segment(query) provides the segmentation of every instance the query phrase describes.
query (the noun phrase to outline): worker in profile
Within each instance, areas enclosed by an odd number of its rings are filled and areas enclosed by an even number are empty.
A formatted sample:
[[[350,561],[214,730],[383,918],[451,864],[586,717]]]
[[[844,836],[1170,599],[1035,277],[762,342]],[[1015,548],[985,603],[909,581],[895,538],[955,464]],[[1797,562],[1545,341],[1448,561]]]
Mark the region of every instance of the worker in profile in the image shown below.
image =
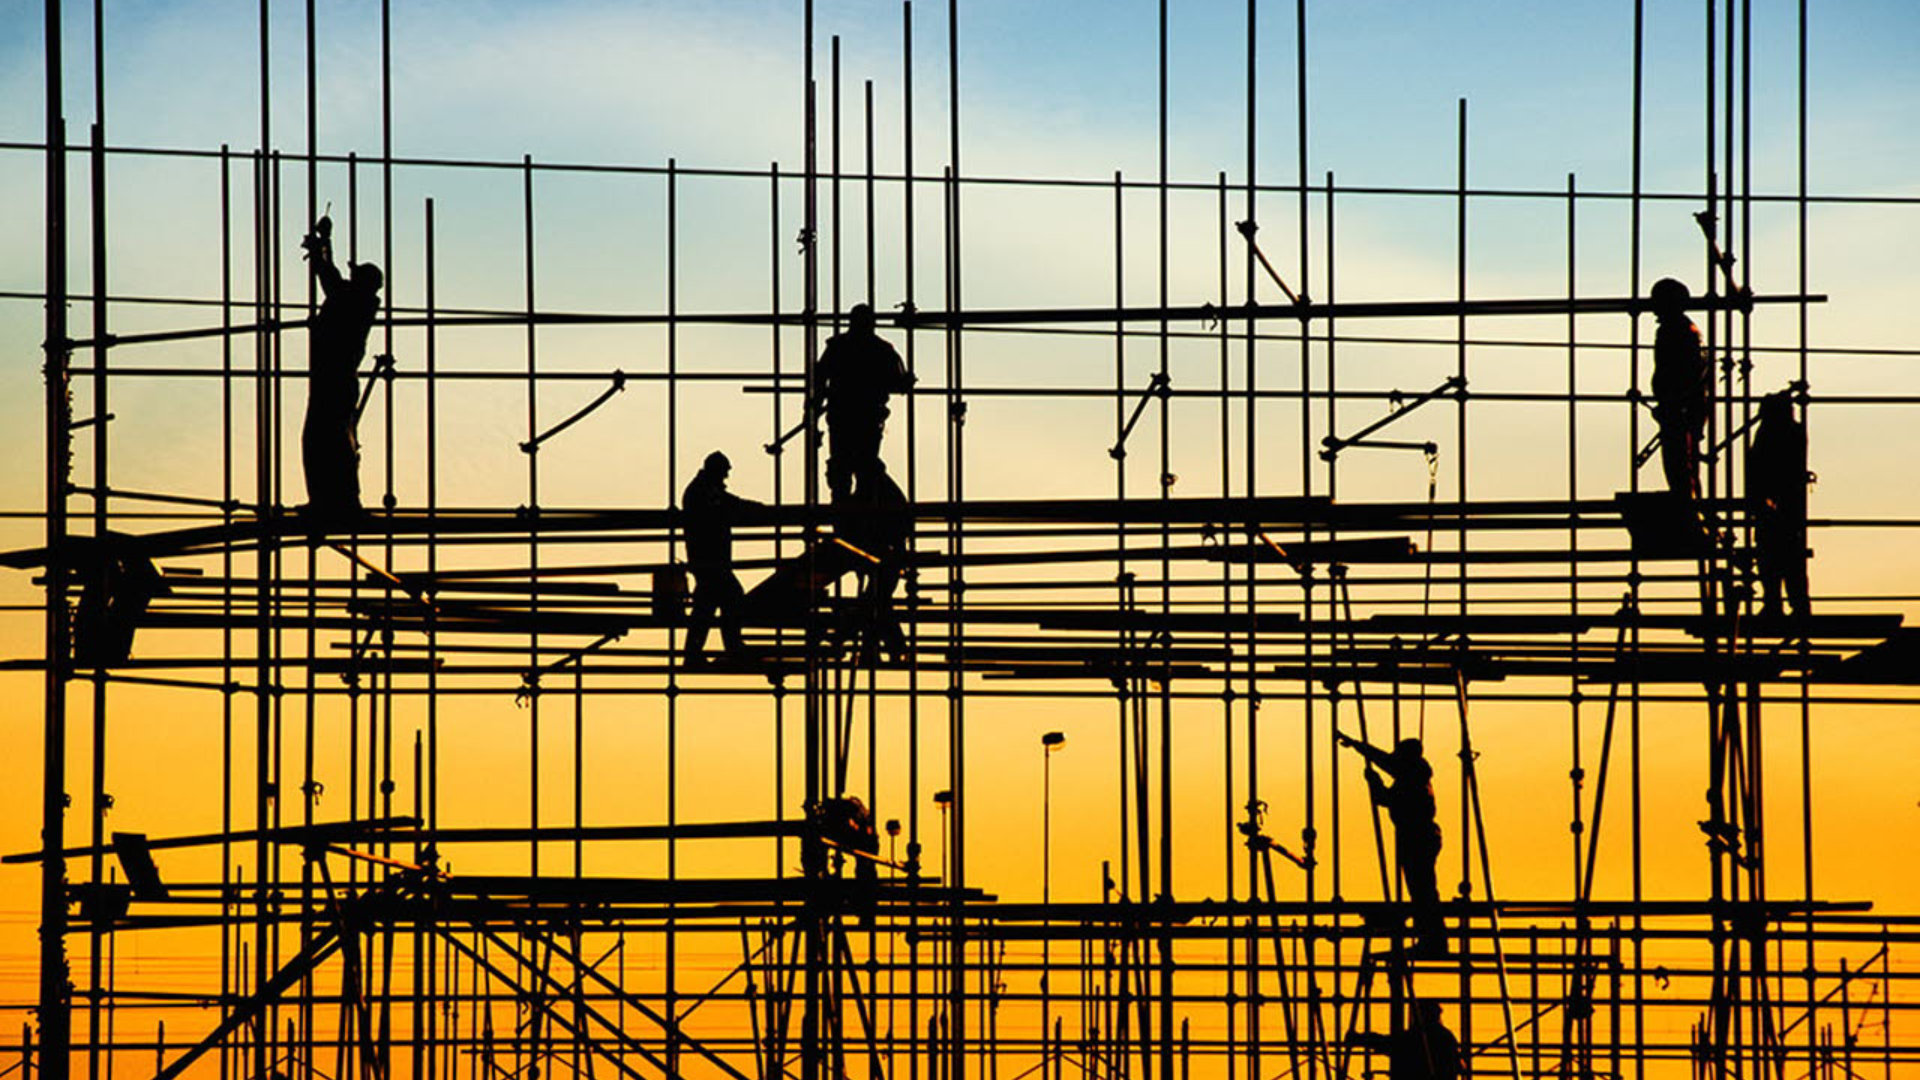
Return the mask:
[[[1354,1031],[1348,1037],[1348,1043],[1386,1055],[1388,1062],[1387,1075],[1393,1080],[1455,1080],[1460,1074],[1460,1050],[1458,1039],[1442,1022],[1439,1003],[1420,998],[1413,1001],[1408,1026],[1389,1034]]]
[[[1432,770],[1424,755],[1421,739],[1402,738],[1389,753],[1342,733],[1335,733],[1339,743],[1359,752],[1369,765],[1365,774],[1373,803],[1385,807],[1394,826],[1396,862],[1411,902],[1419,952],[1426,955],[1446,955],[1447,948],[1437,887],[1437,859],[1443,843],[1432,786]],[[1391,785],[1381,778],[1381,771],[1392,779]]]
[[[1699,496],[1698,462],[1712,395],[1712,371],[1697,329],[1685,312],[1691,294],[1683,282],[1665,277],[1653,285],[1649,295],[1657,321],[1652,381],[1663,471],[1669,492],[1691,500]]]
[[[726,652],[738,656],[743,652],[739,607],[744,594],[733,568],[732,527],[739,509],[762,505],[729,492],[725,485],[732,466],[724,453],[715,450],[706,457],[700,470],[683,491],[682,506],[687,557],[694,582],[691,617],[684,652],[684,664],[691,668],[705,663],[704,647],[712,625],[718,620]]]
[[[849,310],[847,330],[830,338],[815,366],[810,410],[814,415],[825,412],[830,450],[825,474],[832,499],[837,502],[849,497],[857,483],[866,483],[878,471],[881,445],[891,394],[908,392],[914,382],[894,347],[876,334],[874,310],[864,302]]]
[[[905,566],[914,524],[912,505],[881,462],[877,462],[857,492],[838,504],[835,533],[872,559],[861,564],[862,587],[860,597],[860,662],[868,667],[878,663],[883,653],[896,663],[905,659],[905,637],[892,602]]]
[[[302,432],[302,451],[309,515],[320,521],[350,519],[360,511],[358,420],[358,370],[365,354],[367,338],[380,309],[381,269],[370,263],[351,264],[345,277],[334,263],[331,218],[322,216],[301,243],[325,294],[323,302],[310,323],[309,344],[308,402]]]
[[[1783,592],[1795,618],[1805,618],[1809,613],[1807,566],[1808,553],[1807,518],[1807,437],[1805,427],[1795,416],[1789,391],[1779,391],[1762,399],[1757,432],[1745,458],[1745,490],[1748,515],[1754,531],[1757,570],[1764,600],[1760,614],[1764,617],[1781,616]]]

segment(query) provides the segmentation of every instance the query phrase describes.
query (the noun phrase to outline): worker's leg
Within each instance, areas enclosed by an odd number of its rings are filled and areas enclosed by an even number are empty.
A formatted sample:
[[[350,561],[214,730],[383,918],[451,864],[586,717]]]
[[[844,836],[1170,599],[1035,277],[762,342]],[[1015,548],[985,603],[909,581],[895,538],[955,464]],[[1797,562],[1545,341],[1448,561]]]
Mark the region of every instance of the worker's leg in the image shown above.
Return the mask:
[[[826,465],[825,473],[831,499],[838,504],[851,494],[853,473],[846,451],[846,422],[837,422],[829,419],[829,455]]]
[[[744,651],[740,618],[740,608],[744,593],[739,581],[730,569],[717,575],[716,585],[718,614],[725,651],[736,656]]]
[[[324,515],[344,514],[358,511],[360,507],[358,470],[359,462],[358,447],[350,423],[317,417],[309,417],[302,430],[302,458],[310,511]]]
[[[878,469],[880,444],[885,416],[879,415],[843,415],[829,418],[830,455],[827,467],[828,485],[837,500],[854,491],[857,483]]]
[[[711,574],[706,572],[696,572],[687,636],[683,651],[683,655],[689,664],[702,661],[705,644],[714,616],[719,609]]]
[[[1785,529],[1786,535],[1782,541],[1782,575],[1791,611],[1798,619],[1810,616],[1810,606],[1808,576],[1808,546],[1807,533],[1803,527]]]
[[[1663,473],[1668,490],[1675,494],[1692,498],[1697,487],[1697,471],[1695,467],[1695,446],[1689,429],[1681,423],[1669,422],[1660,425],[1660,451]]]
[[[1760,613],[1762,617],[1776,617],[1782,614],[1782,600],[1783,568],[1781,560],[1780,531],[1777,525],[1762,517],[1756,520],[1755,535],[1755,563],[1763,601]]]
[[[1407,890],[1408,900],[1412,904],[1415,928],[1422,947],[1432,951],[1445,951],[1446,945],[1444,926],[1437,886],[1437,860],[1440,849],[1435,845],[1420,843],[1396,844],[1396,856]]]

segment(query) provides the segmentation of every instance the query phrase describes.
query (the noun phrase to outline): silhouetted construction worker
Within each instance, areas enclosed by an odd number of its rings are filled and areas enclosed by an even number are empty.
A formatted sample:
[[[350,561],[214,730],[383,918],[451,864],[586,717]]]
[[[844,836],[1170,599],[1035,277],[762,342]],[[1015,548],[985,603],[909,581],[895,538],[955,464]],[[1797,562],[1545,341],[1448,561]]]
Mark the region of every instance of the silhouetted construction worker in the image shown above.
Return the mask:
[[[849,311],[847,330],[829,339],[815,367],[812,411],[825,413],[829,437],[829,457],[825,471],[831,496],[837,502],[852,493],[856,481],[864,484],[878,466],[884,424],[889,415],[888,400],[892,394],[909,390],[913,382],[894,347],[875,333],[875,316],[870,306],[858,303]]]
[[[733,570],[732,525],[738,508],[761,505],[725,490],[731,464],[725,454],[716,450],[707,456],[702,467],[685,489],[682,500],[688,561],[694,580],[691,617],[685,648],[685,663],[692,667],[704,662],[703,651],[707,635],[717,616],[727,652],[738,654],[742,649],[738,607],[744,593]]]
[[[1386,1055],[1388,1059],[1388,1076],[1393,1080],[1455,1080],[1460,1074],[1460,1050],[1457,1038],[1441,1021],[1440,1007],[1437,1002],[1422,999],[1413,1002],[1408,1026],[1395,1033],[1352,1032],[1348,1042]]]
[[[1390,753],[1342,733],[1336,733],[1340,743],[1358,751],[1368,763],[1366,778],[1374,804],[1386,807],[1394,827],[1396,861],[1414,909],[1414,922],[1421,952],[1442,955],[1447,951],[1437,886],[1436,862],[1443,842],[1432,787],[1432,770],[1424,756],[1422,742],[1416,738],[1401,739]],[[1391,786],[1382,780],[1375,767],[1392,778]]]
[[[824,800],[811,815],[812,833],[802,841],[802,869],[810,877],[827,877],[836,866],[830,855],[837,851],[852,865],[855,889],[848,898],[860,912],[863,925],[870,926],[878,879],[878,836],[871,813],[859,797],[848,796]]]
[[[359,449],[357,438],[358,368],[364,356],[368,336],[379,310],[383,274],[371,263],[349,264],[350,276],[343,277],[333,260],[330,218],[322,216],[302,243],[323,289],[324,300],[310,324],[308,399],[302,434],[303,463],[310,514],[321,518],[356,514],[361,508],[358,473]]]
[[[1762,399],[1758,430],[1746,453],[1745,482],[1748,513],[1754,528],[1758,572],[1764,599],[1762,616],[1780,616],[1783,590],[1796,618],[1809,614],[1807,567],[1807,491],[1809,476],[1807,465],[1807,438],[1804,425],[1795,417],[1790,393],[1782,390]]]
[[[1697,328],[1684,312],[1691,293],[1683,283],[1671,278],[1662,278],[1651,287],[1650,300],[1657,319],[1652,387],[1655,400],[1654,413],[1658,427],[1662,465],[1669,492],[1692,499],[1699,495],[1698,461],[1712,395],[1712,371]]]
[[[153,562],[119,534],[109,533],[105,541],[81,538],[72,543],[76,573],[82,584],[73,624],[73,656],[79,666],[99,668],[128,661],[138,623],[154,598],[167,595],[170,591]]]
[[[861,647],[861,661],[866,664],[877,663],[882,651],[896,662],[904,658],[906,641],[893,607],[893,598],[903,571],[914,523],[911,503],[888,474],[884,463],[877,463],[857,491],[840,505],[835,534],[877,561],[863,568]]]

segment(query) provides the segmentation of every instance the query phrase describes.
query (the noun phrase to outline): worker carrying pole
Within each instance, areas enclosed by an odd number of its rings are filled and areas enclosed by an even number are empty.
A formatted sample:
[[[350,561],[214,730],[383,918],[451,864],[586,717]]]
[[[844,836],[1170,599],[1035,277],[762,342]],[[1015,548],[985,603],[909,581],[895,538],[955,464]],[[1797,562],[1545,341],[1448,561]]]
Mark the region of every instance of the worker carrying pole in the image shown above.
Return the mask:
[[[1394,825],[1396,862],[1411,901],[1419,954],[1441,957],[1448,952],[1437,887],[1437,859],[1443,843],[1432,786],[1432,769],[1425,758],[1421,739],[1402,738],[1389,753],[1360,740],[1336,731],[1337,742],[1359,752],[1368,764],[1366,777],[1373,802],[1386,808]],[[1392,778],[1391,785],[1381,778],[1382,771]]]
[[[825,474],[833,502],[843,501],[854,492],[856,484],[870,484],[878,474],[882,439],[891,394],[908,392],[914,381],[894,347],[875,332],[875,315],[870,305],[857,304],[848,312],[848,329],[830,338],[815,366],[809,416],[825,414],[830,448]]]

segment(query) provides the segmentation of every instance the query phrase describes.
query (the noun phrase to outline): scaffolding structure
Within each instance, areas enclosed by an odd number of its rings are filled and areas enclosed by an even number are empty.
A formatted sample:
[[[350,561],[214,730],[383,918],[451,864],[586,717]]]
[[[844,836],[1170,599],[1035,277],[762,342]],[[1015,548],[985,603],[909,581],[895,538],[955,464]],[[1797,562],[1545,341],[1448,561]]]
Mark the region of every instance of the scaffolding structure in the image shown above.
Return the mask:
[[[913,3],[902,4],[902,170],[876,169],[873,82],[865,82],[859,155],[844,151],[840,51],[819,79],[813,10],[806,4],[801,167],[758,170],[408,158],[393,146],[387,0],[381,0],[383,145],[369,156],[315,153],[313,6],[307,5],[305,149],[281,148],[263,43],[259,145],[248,150],[113,146],[102,114],[77,144],[64,114],[63,4],[48,0],[46,142],[4,148],[46,159],[45,545],[0,558],[44,582],[45,654],[10,667],[44,669],[43,849],[8,857],[41,873],[40,997],[18,1061],[26,1074],[483,1078],[520,1075],[796,1077],[1356,1077],[1387,1068],[1354,1034],[1403,1030],[1415,1000],[1442,1001],[1473,1076],[1893,1077],[1920,1065],[1910,983],[1920,918],[1817,897],[1807,733],[1828,708],[1911,704],[1919,645],[1896,612],[1822,595],[1806,619],[1760,615],[1741,463],[1762,394],[1753,358],[1786,359],[1798,408],[1821,403],[1807,264],[1806,13],[1800,16],[1799,191],[1752,191],[1750,0],[1707,2],[1705,183],[1692,193],[1640,187],[1640,12],[1634,4],[1633,186],[1628,190],[1481,190],[1469,185],[1466,101],[1460,101],[1454,188],[1346,188],[1307,171],[1307,3],[1290,7],[1299,169],[1280,183],[1253,175],[1263,56],[1248,3],[1245,175],[1188,181],[1168,174],[1166,7],[1160,6],[1158,176],[1100,181],[971,176],[961,165],[958,3],[946,4],[948,153],[935,172],[913,162]],[[318,531],[296,511],[283,435],[302,398],[298,344],[316,299],[281,246],[322,212],[321,176],[346,179],[346,235],[378,232],[382,267],[418,267],[419,304],[384,303],[362,422],[384,454],[362,466],[379,499],[354,527]],[[802,408],[822,342],[853,303],[899,301],[886,327],[918,379],[895,440],[916,523],[898,615],[909,648],[879,661]],[[1054,900],[1051,861],[1032,896],[999,896],[968,860],[996,840],[968,818],[1004,781],[967,773],[1005,709],[1106,709],[1114,727],[1117,855],[1094,899]],[[742,572],[769,571],[745,628],[752,653],[691,669],[683,658],[681,394],[694,385],[744,390],[765,416],[774,499],[741,515]],[[1698,211],[1702,326],[1717,382],[1700,507],[1713,527],[1690,533],[1644,492],[1642,207]],[[984,189],[1067,191],[1112,200],[1113,302],[1105,306],[969,307],[962,295],[962,209]],[[536,189],[552,175],[638,177],[658,186],[666,301],[656,309],[584,312],[536,292]],[[1567,782],[1569,889],[1545,900],[1506,895],[1481,809],[1473,717],[1516,704],[1571,729]],[[220,191],[221,295],[150,298],[110,290],[106,177],[113,162],[158,156],[202,166]],[[166,696],[222,732],[218,818],[183,836],[108,829],[109,706],[131,692]],[[968,403],[1002,398],[1111,404],[1113,489],[1097,497],[981,499],[969,483]],[[1440,761],[1448,954],[1413,948],[1386,821],[1344,772],[1338,732],[1384,744],[1417,730],[1458,750]],[[438,295],[434,199],[420,206],[418,251],[395,250],[398,173],[517,177],[525,295],[513,310]],[[117,487],[107,440],[115,388],[133,380],[212,381],[220,393],[222,473],[218,496]],[[1348,302],[1334,294],[1336,207],[1355,195],[1440,201],[1454,211],[1456,289],[1450,297]],[[653,507],[555,507],[542,500],[541,454],[634,386],[664,402],[665,496]],[[1642,725],[1684,716],[1706,734],[1708,893],[1680,900],[1645,879]],[[759,185],[767,208],[765,305],[687,312],[677,297],[679,199],[702,184]],[[516,506],[445,506],[438,496],[452,383],[524,406],[525,501]],[[1471,210],[1503,199],[1564,204],[1566,295],[1491,299],[1468,288]],[[683,819],[678,733],[722,705],[765,717],[766,817]],[[1510,500],[1472,494],[1468,418],[1486,404],[1565,403],[1566,489]],[[527,806],[449,822],[439,799],[462,707],[506,697],[522,709]],[[588,812],[589,709],[652,709],[664,731],[664,817],[611,823]],[[968,381],[967,352],[1069,340],[1112,350],[1113,379],[1014,387]],[[1800,866],[1767,857],[1768,732],[1784,717],[1799,725]],[[1219,282],[1208,298],[1174,295],[1167,240],[1173,198],[1214,203]],[[1576,216],[1598,203],[1630,214],[1631,262],[1610,295],[1581,291]],[[562,327],[647,334],[659,361],[609,371],[553,362],[541,335]],[[1759,204],[1797,213],[1798,279],[1773,290],[1738,273]],[[195,942],[218,966],[202,986],[120,974],[116,942],[160,934]],[[1342,371],[1335,354],[1353,348],[1450,352],[1445,378],[1404,396]],[[76,623],[145,572],[134,659],[87,664]],[[1372,450],[1425,462],[1425,499],[1341,501],[1342,471]],[[1624,415],[1627,492],[1598,498],[1582,475],[1583,418]],[[1510,346],[1565,359],[1561,389],[1483,389],[1484,349]],[[764,334],[764,370],[682,369],[683,334]],[[1173,432],[1206,406],[1219,491],[1180,490]],[[1157,303],[1130,302],[1127,207],[1154,208]],[[523,342],[519,371],[447,363],[450,334]],[[870,849],[825,819],[855,795],[873,808]],[[1177,748],[1201,727],[1221,753],[1198,788]],[[112,329],[142,304],[206,316],[157,330]],[[1280,408],[1298,473],[1269,480]],[[939,281],[915,280],[929,221],[939,223]],[[1756,311],[1796,311],[1797,336],[1756,335]],[[90,243],[89,292],[70,289],[73,235]],[[1260,245],[1293,218],[1298,266]],[[881,236],[901,250],[899,282],[876,280]],[[1196,885],[1189,848],[1217,857],[1221,878]],[[1613,391],[1582,377],[1595,356],[1626,379]],[[1041,744],[1050,860],[1053,741]],[[1626,888],[1599,887],[1603,835]],[[358,189],[378,181],[380,220],[362,222]],[[606,874],[637,850],[657,876]],[[157,346],[197,349],[177,364],[142,362]],[[1620,320],[1617,339],[1581,330],[1602,315]],[[1565,335],[1509,340],[1518,321]]]

